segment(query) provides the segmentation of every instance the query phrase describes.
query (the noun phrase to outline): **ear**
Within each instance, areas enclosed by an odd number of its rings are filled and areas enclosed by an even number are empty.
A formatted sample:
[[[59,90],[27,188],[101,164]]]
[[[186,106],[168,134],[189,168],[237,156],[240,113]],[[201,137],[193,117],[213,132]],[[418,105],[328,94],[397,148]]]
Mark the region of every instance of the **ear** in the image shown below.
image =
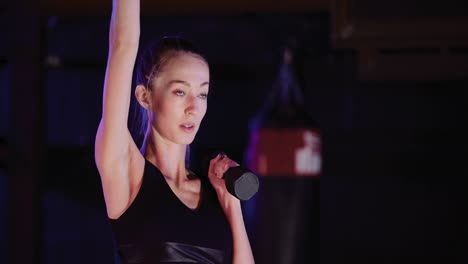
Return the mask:
[[[138,84],[135,90],[135,95],[140,105],[147,110],[150,110],[151,108],[151,91],[148,90],[144,85],[140,84],[139,86]]]

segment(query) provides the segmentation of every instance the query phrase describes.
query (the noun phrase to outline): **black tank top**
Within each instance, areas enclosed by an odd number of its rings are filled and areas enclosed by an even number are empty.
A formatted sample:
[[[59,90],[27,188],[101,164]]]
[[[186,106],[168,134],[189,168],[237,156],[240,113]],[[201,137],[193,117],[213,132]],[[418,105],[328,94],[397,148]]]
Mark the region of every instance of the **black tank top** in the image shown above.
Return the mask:
[[[158,168],[145,159],[145,167],[141,187],[136,197],[128,209],[117,219],[110,219],[119,256],[122,263],[130,264],[163,263],[232,263],[232,237],[228,222],[219,204],[215,190],[206,178],[200,177],[201,183],[200,204],[194,211],[181,202],[171,189]]]

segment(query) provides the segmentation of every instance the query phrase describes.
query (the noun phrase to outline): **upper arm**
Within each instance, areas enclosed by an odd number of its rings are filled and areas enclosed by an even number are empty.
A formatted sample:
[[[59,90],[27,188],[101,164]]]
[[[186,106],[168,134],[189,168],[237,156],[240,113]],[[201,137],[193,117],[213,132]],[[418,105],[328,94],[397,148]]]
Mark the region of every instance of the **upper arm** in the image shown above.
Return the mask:
[[[101,122],[97,133],[95,149],[95,161],[100,175],[108,216],[114,219],[119,217],[129,206],[138,192],[144,172],[145,160],[132,138],[128,130],[126,134],[126,139],[122,140],[128,143],[125,148],[125,151],[118,153],[121,155],[113,155],[112,148],[106,147],[106,144],[113,144],[103,137],[103,127]]]

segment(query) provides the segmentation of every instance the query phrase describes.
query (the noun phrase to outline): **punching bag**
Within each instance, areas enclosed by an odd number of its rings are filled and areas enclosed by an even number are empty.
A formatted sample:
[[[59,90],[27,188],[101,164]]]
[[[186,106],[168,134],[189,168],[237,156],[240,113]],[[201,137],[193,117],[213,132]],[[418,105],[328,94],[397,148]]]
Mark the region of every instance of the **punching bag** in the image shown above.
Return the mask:
[[[250,140],[246,155],[247,163],[250,169],[260,177],[261,187],[256,197],[245,206],[247,221],[253,235],[253,245],[255,257],[258,263],[286,264],[295,263],[319,263],[319,183],[321,167],[321,152],[320,148],[321,136],[319,126],[304,109],[304,102],[302,94],[293,65],[293,55],[290,49],[286,49],[277,79],[263,107],[251,121],[250,126]]]

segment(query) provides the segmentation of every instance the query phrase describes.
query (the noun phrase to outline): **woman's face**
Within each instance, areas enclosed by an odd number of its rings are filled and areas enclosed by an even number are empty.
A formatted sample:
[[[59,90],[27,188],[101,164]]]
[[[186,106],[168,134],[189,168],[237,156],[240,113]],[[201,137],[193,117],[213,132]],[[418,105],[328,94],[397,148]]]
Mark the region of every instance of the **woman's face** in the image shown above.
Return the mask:
[[[204,60],[195,55],[187,53],[180,53],[170,58],[153,82],[153,90],[151,94],[152,99],[152,116],[151,125],[161,137],[177,144],[189,144],[193,141],[198,129],[207,109],[207,98],[209,87],[209,71],[208,66]]]

